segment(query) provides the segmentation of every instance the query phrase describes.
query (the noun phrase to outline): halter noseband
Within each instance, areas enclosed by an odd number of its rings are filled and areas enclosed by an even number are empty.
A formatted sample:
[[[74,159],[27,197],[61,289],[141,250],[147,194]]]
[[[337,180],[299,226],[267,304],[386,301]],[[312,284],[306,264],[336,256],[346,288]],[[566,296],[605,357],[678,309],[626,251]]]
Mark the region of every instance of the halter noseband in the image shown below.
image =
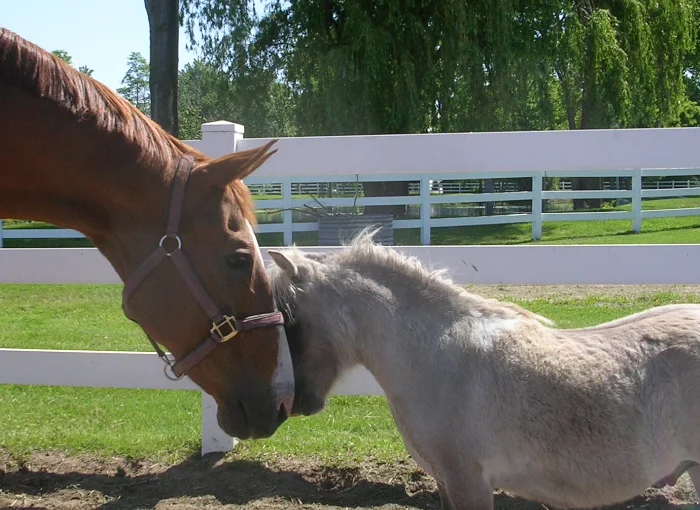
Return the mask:
[[[194,164],[194,158],[190,155],[185,155],[179,161],[175,173],[166,232],[160,240],[157,248],[138,267],[124,283],[122,306],[127,316],[129,300],[135,291],[158,265],[167,258],[171,259],[196,300],[206,313],[212,322],[209,335],[187,355],[179,360],[171,360],[155,341],[147,335],[150,342],[158,355],[166,363],[165,372],[166,376],[174,380],[179,380],[192,368],[220,345],[236,336],[238,332],[265,327],[284,325],[284,316],[278,311],[251,316],[240,321],[233,316],[223,314],[212,299],[198,277],[193,267],[182,250],[182,241],[178,234],[180,219],[183,206],[185,189]],[[176,241],[176,247],[169,251],[164,245],[167,240]],[[169,367],[172,377],[168,372]]]

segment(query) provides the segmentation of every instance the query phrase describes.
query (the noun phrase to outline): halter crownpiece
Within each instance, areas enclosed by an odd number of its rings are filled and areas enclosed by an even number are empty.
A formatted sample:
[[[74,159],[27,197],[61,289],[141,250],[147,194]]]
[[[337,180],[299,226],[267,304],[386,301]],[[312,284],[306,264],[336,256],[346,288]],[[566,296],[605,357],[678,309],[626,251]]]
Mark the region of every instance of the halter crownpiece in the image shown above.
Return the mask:
[[[183,243],[178,233],[186,186],[194,164],[194,157],[188,154],[180,158],[176,169],[173,186],[166,232],[159,241],[158,246],[137,268],[124,283],[122,306],[128,317],[128,303],[133,294],[159,264],[168,258],[172,261],[198,303],[212,322],[209,335],[188,354],[180,360],[172,360],[158,345],[154,340],[147,336],[157,354],[166,364],[165,373],[168,378],[178,381],[191,369],[220,345],[230,340],[240,332],[258,328],[284,325],[284,318],[279,311],[250,316],[240,320],[222,313],[209,294],[182,249]],[[175,246],[170,250],[164,246],[168,240],[175,241]],[[169,368],[173,375],[168,374]]]

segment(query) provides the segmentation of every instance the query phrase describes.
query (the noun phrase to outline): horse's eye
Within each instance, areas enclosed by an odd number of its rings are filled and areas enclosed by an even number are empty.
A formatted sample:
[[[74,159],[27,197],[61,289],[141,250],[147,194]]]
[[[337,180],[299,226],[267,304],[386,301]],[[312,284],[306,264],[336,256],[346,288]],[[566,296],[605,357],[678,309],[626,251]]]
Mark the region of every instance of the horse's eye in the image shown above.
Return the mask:
[[[237,252],[225,256],[225,261],[227,266],[231,269],[237,271],[244,272],[250,272],[252,265],[252,258],[249,253],[241,252]]]

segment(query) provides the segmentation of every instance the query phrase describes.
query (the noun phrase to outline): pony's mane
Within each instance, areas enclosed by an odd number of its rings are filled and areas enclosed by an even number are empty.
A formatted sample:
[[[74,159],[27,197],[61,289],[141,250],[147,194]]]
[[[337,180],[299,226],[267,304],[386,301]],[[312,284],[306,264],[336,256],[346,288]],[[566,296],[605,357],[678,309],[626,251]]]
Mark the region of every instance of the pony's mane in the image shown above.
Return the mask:
[[[442,269],[438,270],[427,269],[418,258],[408,256],[396,250],[375,243],[373,238],[378,231],[366,228],[362,231],[340,251],[313,253],[304,253],[295,246],[283,250],[299,262],[308,259],[324,265],[348,266],[367,265],[384,268],[389,272],[398,273],[403,276],[405,281],[413,282],[420,289],[434,289],[436,294],[440,293],[449,297],[453,297],[466,304],[469,309],[478,311],[486,316],[499,315],[505,317],[518,317],[542,323],[553,327],[553,322],[513,303],[503,302],[473,294],[453,282],[447,275],[447,270]],[[284,270],[273,264],[268,269],[273,292],[278,305],[291,325],[295,322],[295,306],[297,292],[302,291]]]
[[[363,229],[347,246],[348,249],[335,256],[354,263],[369,263],[376,266],[384,267],[392,271],[399,272],[406,280],[416,282],[418,286],[432,288],[444,293],[466,299],[470,302],[470,307],[474,307],[483,313],[489,312],[501,314],[507,316],[519,316],[533,319],[548,325],[554,325],[551,321],[513,303],[498,301],[467,292],[464,288],[454,283],[447,274],[447,270],[441,269],[427,269],[417,257],[408,256],[398,251],[375,243],[373,239],[378,230]]]
[[[81,121],[91,121],[98,130],[118,136],[140,149],[141,162],[147,165],[167,167],[172,164],[172,159],[187,154],[193,155],[197,161],[208,161],[207,157],[171,135],[130,103],[103,84],[73,68],[57,57],[10,31],[0,27],[0,80],[18,87],[29,94],[52,102]],[[237,179],[230,185],[243,215],[252,225],[256,224],[253,200],[248,189],[241,180]]]
[[[407,279],[415,280],[424,285],[436,285],[449,291],[458,292],[462,290],[449,278],[447,270],[441,269],[427,269],[417,257],[408,256],[398,251],[374,242],[374,238],[379,229],[365,228],[360,232],[348,243],[343,243],[346,248],[339,256],[348,261],[360,263],[368,263],[386,268],[391,270],[400,272],[405,275]]]
[[[73,68],[57,57],[6,29],[0,28],[0,80],[16,85],[26,92],[51,102],[83,121],[92,121],[97,129],[120,136],[125,140],[140,147],[144,162],[164,163],[166,158],[179,157],[186,153],[194,154],[199,160],[203,156],[168,133],[127,101],[119,96],[105,85]]]

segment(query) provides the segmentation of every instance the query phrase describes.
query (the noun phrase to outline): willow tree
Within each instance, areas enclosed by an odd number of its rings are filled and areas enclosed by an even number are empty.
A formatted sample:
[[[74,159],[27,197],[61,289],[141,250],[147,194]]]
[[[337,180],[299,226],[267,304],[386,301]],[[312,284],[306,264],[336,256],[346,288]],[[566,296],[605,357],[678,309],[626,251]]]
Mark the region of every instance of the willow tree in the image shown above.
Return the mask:
[[[695,46],[696,2],[685,0],[623,0],[609,1],[568,2],[554,24],[558,51],[553,62],[555,74],[564,103],[568,129],[576,129],[678,126],[688,98],[683,76],[689,66]],[[580,189],[592,189],[600,186],[600,179],[583,179],[574,180],[574,186]],[[575,201],[575,208],[600,205],[598,200]]]
[[[187,0],[195,8],[188,11],[190,27],[200,27],[199,44],[216,63],[238,77],[257,72],[287,85],[292,94],[290,103],[298,135],[319,135],[602,128],[668,126],[679,125],[688,114],[688,80],[683,79],[694,55],[698,0],[545,0],[535,3],[518,0],[478,0],[470,2],[450,0],[272,0],[263,14],[253,12],[251,1]],[[366,195],[406,193],[405,185],[393,187],[378,184],[366,186]],[[582,188],[596,183],[583,181]]]
[[[242,32],[241,27],[249,23],[251,9],[200,9],[193,18],[199,26],[218,27],[216,32],[203,31],[203,46],[220,65],[226,65],[233,75],[243,78],[252,66],[271,70],[291,91],[295,126],[299,135],[329,135],[395,133],[416,133],[430,130],[436,113],[436,99],[439,80],[441,54],[459,50],[459,33],[467,18],[464,4],[439,1],[405,2],[393,0],[384,2],[313,0],[292,0],[287,2],[273,1],[263,16],[256,18],[256,32],[254,37]],[[364,192],[369,196],[407,194],[407,183],[367,183]],[[387,209],[401,216],[403,207],[366,208],[366,212],[381,212]],[[213,1],[210,6],[224,4]]]

